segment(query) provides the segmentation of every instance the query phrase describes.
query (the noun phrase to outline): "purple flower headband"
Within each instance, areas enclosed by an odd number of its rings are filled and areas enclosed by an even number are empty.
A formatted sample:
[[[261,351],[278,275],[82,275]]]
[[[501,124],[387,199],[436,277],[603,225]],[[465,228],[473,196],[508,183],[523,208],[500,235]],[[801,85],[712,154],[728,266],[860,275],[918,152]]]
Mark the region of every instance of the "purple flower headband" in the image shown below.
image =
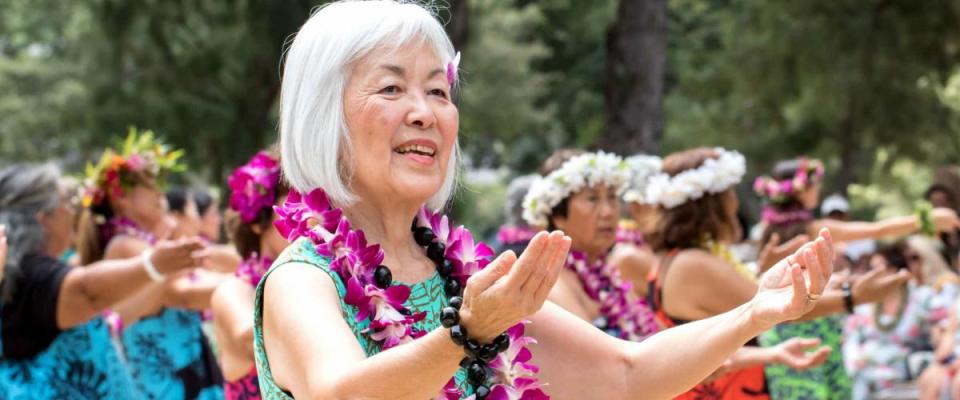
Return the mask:
[[[248,224],[254,222],[262,209],[271,209],[276,199],[276,189],[279,183],[280,175],[279,163],[266,152],[260,151],[246,164],[236,169],[227,181],[232,192],[229,201],[230,208],[239,213],[242,222]]]
[[[766,176],[758,177],[754,183],[754,190],[759,196],[768,200],[774,204],[781,204],[787,202],[796,195],[821,182],[824,175],[824,165],[818,160],[810,160],[803,158],[800,162],[800,166],[794,176],[788,179],[783,180],[779,180]]]

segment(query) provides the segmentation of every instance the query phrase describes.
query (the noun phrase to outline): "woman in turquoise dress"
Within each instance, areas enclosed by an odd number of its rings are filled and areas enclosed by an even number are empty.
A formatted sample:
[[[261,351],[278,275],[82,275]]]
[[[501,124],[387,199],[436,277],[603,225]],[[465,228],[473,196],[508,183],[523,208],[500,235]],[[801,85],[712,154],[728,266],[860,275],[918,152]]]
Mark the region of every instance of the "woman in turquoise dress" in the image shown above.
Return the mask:
[[[168,276],[155,274],[153,283],[112,308],[117,321],[115,334],[122,345],[124,356],[140,397],[150,399],[222,399],[222,377],[207,338],[202,332],[200,311],[210,308],[210,295],[221,280],[220,275],[198,267],[201,259],[193,267]],[[148,132],[141,133],[131,132],[122,150],[106,149],[100,163],[88,169],[87,186],[88,200],[81,221],[79,248],[82,262],[123,258],[155,248],[160,238],[166,238],[175,230],[167,213],[168,207],[162,190],[166,175],[181,170],[177,160],[181,152],[170,149]]]
[[[660,333],[639,344],[615,339],[545,300],[564,263],[571,242],[562,232],[538,233],[520,257],[508,251],[493,259],[491,249],[432,209],[442,209],[456,188],[458,113],[454,102],[459,58],[437,18],[420,5],[392,1],[340,2],[322,6],[301,28],[286,54],[280,104],[281,170],[293,189],[286,204],[278,209],[278,224],[293,242],[276,261],[257,289],[255,304],[255,350],[263,398],[386,398],[395,399],[454,398],[665,398],[684,391],[707,377],[751,337],[781,321],[798,317],[816,304],[832,271],[828,232],[773,268],[753,300],[731,312]]]
[[[130,375],[112,343],[107,324],[101,314],[106,308],[145,287],[151,282],[147,270],[152,269],[158,273],[174,273],[192,265],[190,254],[201,247],[198,241],[164,244],[152,251],[129,259],[98,262],[84,267],[71,267],[56,258],[73,242],[73,211],[70,201],[73,195],[63,190],[58,170],[51,165],[15,165],[0,171],[0,225],[5,225],[9,235],[9,257],[0,256],[3,267],[0,315],[0,393],[4,399],[134,399],[138,397]]]

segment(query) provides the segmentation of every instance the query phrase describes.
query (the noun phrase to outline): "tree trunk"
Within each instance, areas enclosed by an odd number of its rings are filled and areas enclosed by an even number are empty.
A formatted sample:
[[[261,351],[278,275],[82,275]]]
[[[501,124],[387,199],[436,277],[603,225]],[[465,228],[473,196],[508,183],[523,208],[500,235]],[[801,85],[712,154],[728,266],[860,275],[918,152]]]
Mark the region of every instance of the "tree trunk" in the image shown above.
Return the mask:
[[[465,47],[469,36],[469,0],[449,0],[449,7],[445,13],[444,20],[447,21],[445,28],[454,46],[457,51],[462,51],[461,49]]]
[[[663,101],[666,61],[667,31],[666,0],[621,0],[618,8],[617,19],[608,32],[607,41],[607,61],[604,79],[606,128],[598,142],[599,147],[623,154],[646,153],[659,153],[663,130]]]

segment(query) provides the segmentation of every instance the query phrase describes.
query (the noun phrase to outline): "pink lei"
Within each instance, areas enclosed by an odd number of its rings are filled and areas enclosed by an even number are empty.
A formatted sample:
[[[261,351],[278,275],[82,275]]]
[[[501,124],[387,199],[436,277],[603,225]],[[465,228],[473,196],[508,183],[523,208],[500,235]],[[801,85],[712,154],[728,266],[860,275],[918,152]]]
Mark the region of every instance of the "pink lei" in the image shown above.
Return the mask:
[[[324,191],[316,188],[306,196],[291,190],[284,206],[275,208],[278,217],[275,225],[280,233],[291,242],[301,237],[307,238],[313,243],[318,254],[331,259],[330,268],[345,282],[347,290],[344,301],[358,309],[357,318],[370,320],[369,328],[365,332],[371,339],[380,343],[383,350],[411,342],[427,333],[413,329],[413,324],[426,318],[424,313],[411,314],[404,305],[410,296],[410,288],[396,283],[382,289],[375,284],[374,272],[382,263],[385,255],[379,245],[367,243],[363,231],[353,229],[342,210],[332,207]],[[509,347],[487,365],[495,372],[488,399],[534,400],[549,398],[541,389],[536,376],[540,370],[530,362],[532,355],[526,346],[536,342],[533,338],[523,336],[524,324],[520,323],[506,331],[510,338]],[[437,240],[445,249],[444,258],[453,265],[451,275],[465,287],[469,277],[489,264],[493,253],[485,243],[475,242],[471,233],[463,226],[453,227],[447,217],[423,208],[414,222],[416,226],[431,228]],[[466,396],[456,387],[455,378],[451,379],[436,398],[441,399],[458,399]]]
[[[632,284],[621,279],[619,270],[614,266],[606,262],[606,255],[592,263],[588,262],[586,254],[572,249],[565,266],[577,274],[584,290],[591,299],[600,303],[600,316],[594,324],[609,334],[630,341],[641,341],[657,332],[660,328],[655,321],[654,314],[644,299],[638,298],[632,291]]]

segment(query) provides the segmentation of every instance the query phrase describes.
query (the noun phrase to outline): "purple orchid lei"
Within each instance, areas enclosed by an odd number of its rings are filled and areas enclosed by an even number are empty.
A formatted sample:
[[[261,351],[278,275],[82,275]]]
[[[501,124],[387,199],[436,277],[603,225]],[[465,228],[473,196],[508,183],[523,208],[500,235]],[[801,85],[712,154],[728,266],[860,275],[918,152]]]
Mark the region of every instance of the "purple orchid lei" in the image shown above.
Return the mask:
[[[368,244],[362,230],[354,230],[341,209],[332,207],[323,189],[316,189],[305,195],[291,191],[284,205],[274,208],[277,214],[275,225],[279,233],[291,242],[301,237],[309,239],[314,245],[317,254],[330,259],[330,267],[345,283],[347,291],[343,301],[357,309],[356,321],[370,320],[369,326],[364,332],[371,339],[380,343],[383,350],[407,343],[427,333],[413,329],[413,325],[426,317],[424,313],[412,313],[404,306],[410,295],[410,287],[396,283],[382,289],[375,282],[374,273],[384,260],[384,253],[378,244]],[[500,400],[525,400],[548,399],[536,377],[538,368],[530,363],[531,354],[525,346],[536,342],[531,338],[523,336],[523,324],[519,323],[508,330],[510,346],[488,365],[495,373],[489,399]],[[486,244],[474,241],[472,234],[462,226],[453,228],[447,216],[422,208],[414,221],[417,226],[431,228],[437,241],[445,250],[444,257],[452,266],[450,276],[465,287],[468,277],[486,267],[490,263],[493,252]],[[451,378],[436,399],[459,399],[465,396],[456,386],[455,379]]]
[[[249,284],[253,287],[256,287],[269,269],[273,262],[272,258],[266,257],[261,257],[257,254],[253,253],[241,263],[234,273],[236,277]]]
[[[601,320],[594,324],[622,339],[632,341],[640,341],[656,333],[660,329],[655,320],[654,315],[646,301],[633,295],[631,283],[622,280],[618,268],[606,262],[606,255],[591,264],[586,254],[572,249],[567,260],[566,266],[577,274],[584,290],[591,299],[600,303]]]
[[[152,246],[156,244],[157,240],[155,235],[143,229],[133,221],[124,217],[114,217],[101,226],[101,235],[104,240],[104,243],[108,243],[112,239],[117,236],[130,236],[146,242]]]
[[[278,162],[266,152],[260,151],[247,163],[236,169],[228,179],[228,185],[232,191],[229,201],[230,208],[239,213],[242,222],[249,224],[255,221],[261,210],[268,209],[275,204],[276,188],[280,178],[280,168]]]

